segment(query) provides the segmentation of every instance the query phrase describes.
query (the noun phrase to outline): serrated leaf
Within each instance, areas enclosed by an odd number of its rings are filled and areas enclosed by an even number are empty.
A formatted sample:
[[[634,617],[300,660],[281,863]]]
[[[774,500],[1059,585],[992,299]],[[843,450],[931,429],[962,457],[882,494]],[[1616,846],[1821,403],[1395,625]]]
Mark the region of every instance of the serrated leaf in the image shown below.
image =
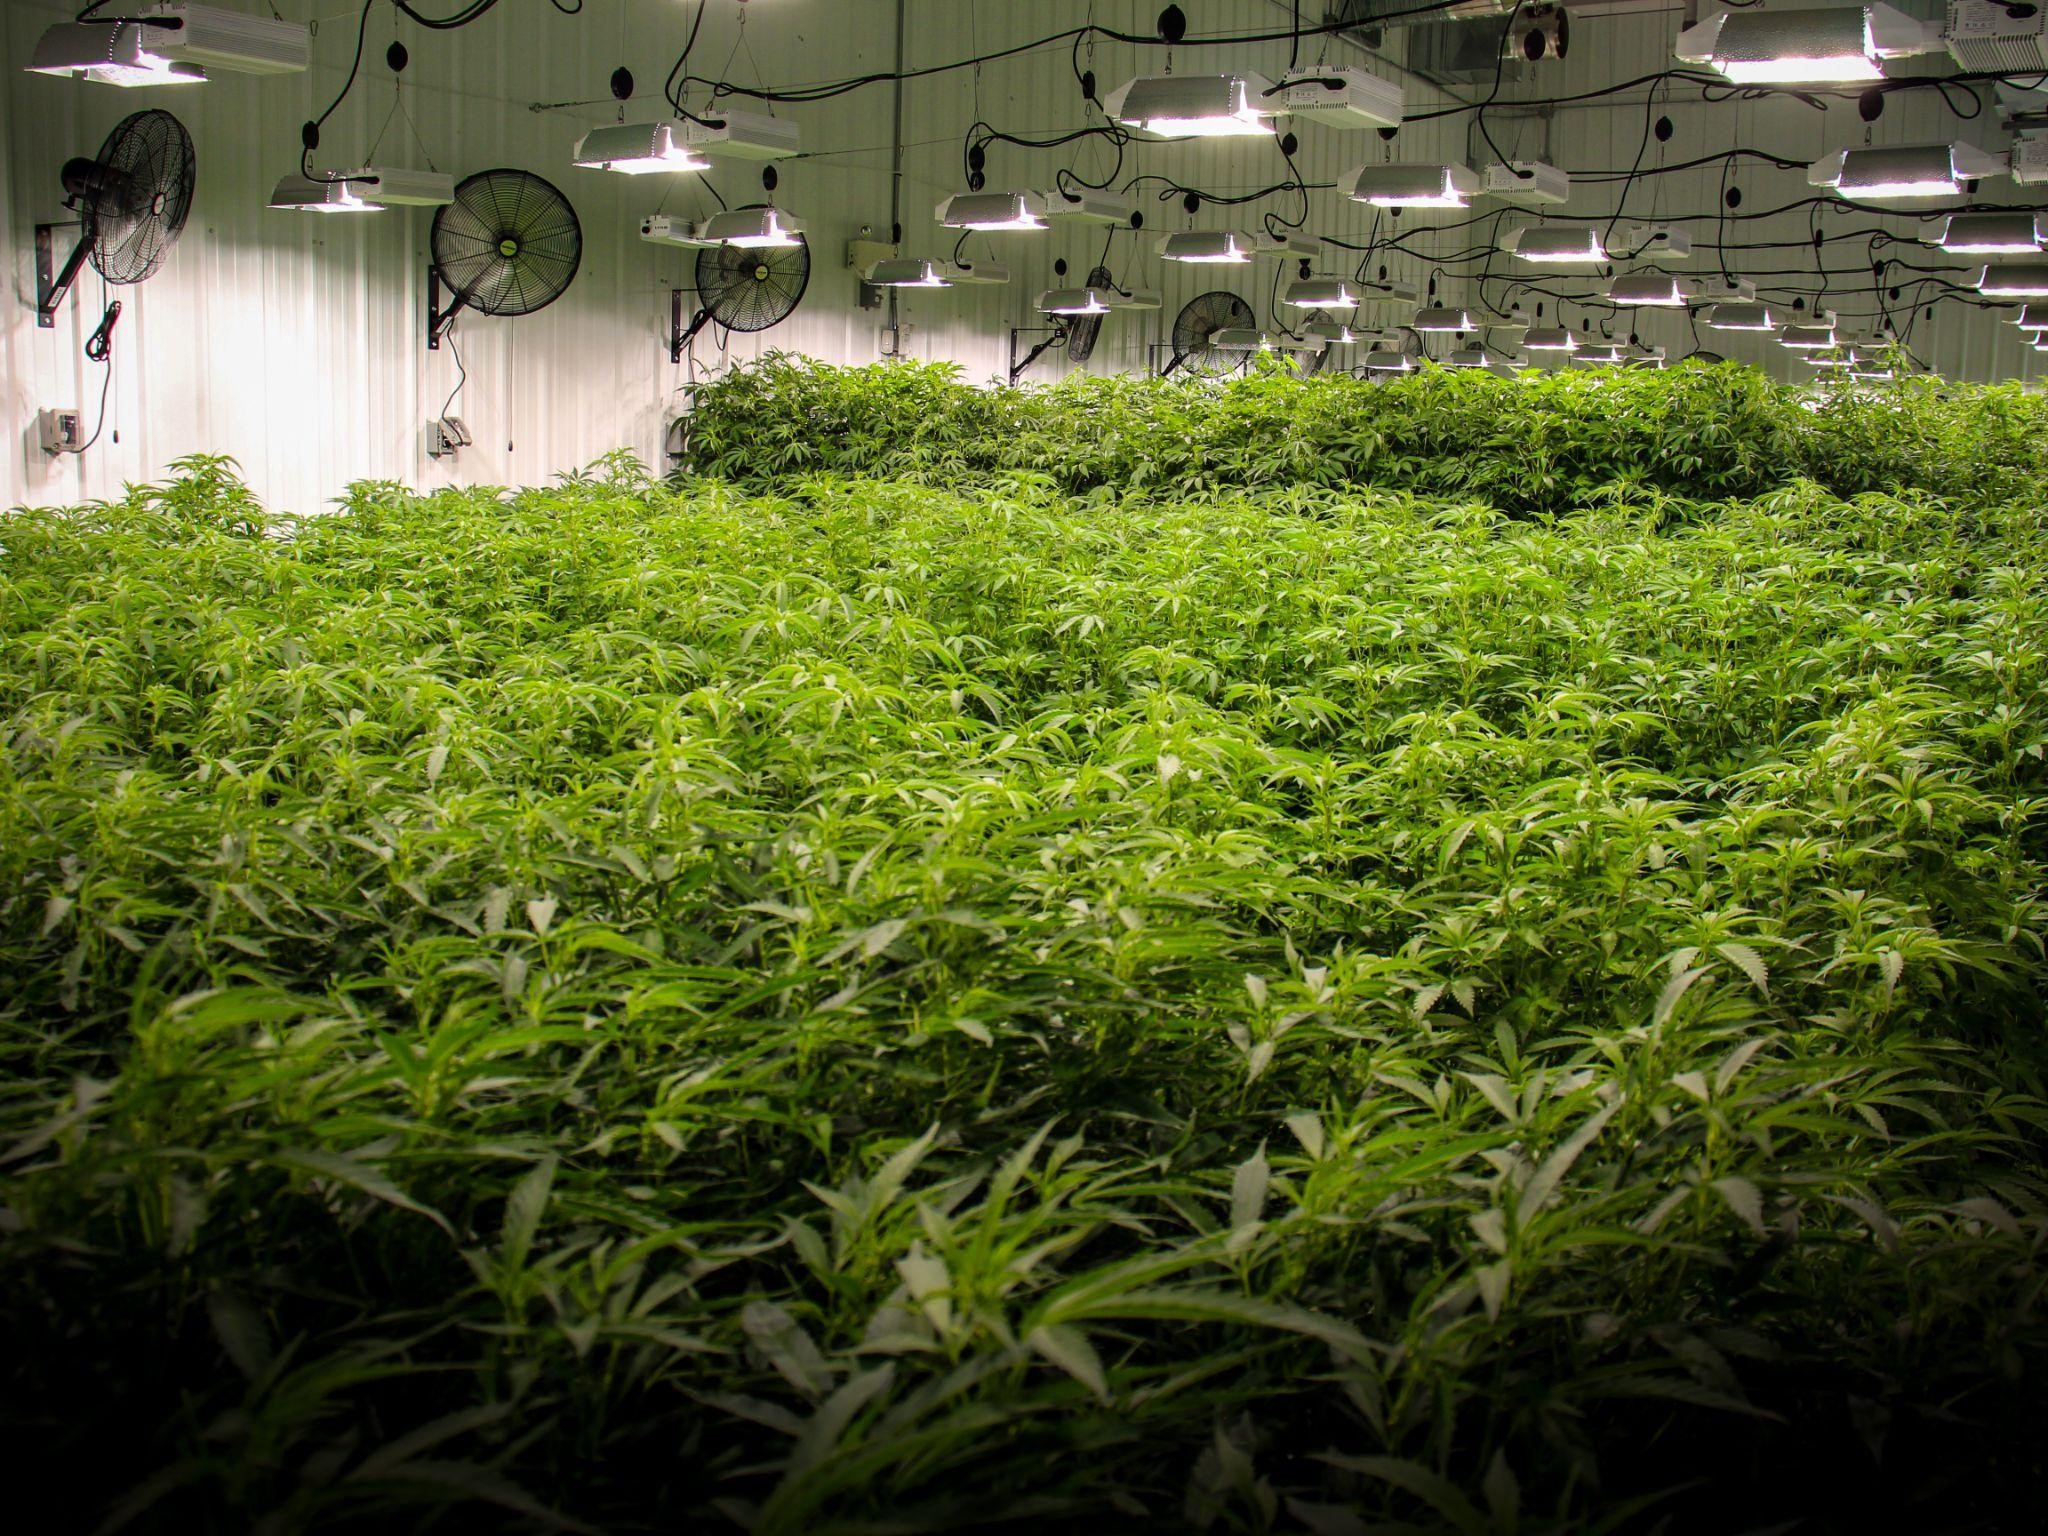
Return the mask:
[[[1727,1176],[1713,1180],[1712,1187],[1735,1214],[1760,1238],[1768,1235],[1764,1220],[1762,1196],[1756,1185],[1745,1177]]]
[[[1325,1146],[1325,1131],[1319,1115],[1313,1112],[1302,1112],[1287,1117],[1284,1123],[1312,1161],[1321,1161]]]
[[[1751,946],[1738,942],[1726,942],[1716,946],[1717,953],[1742,970],[1761,995],[1769,996],[1769,972],[1766,964],[1759,953]]]
[[[1110,1392],[1099,1356],[1093,1345],[1081,1330],[1067,1325],[1051,1324],[1034,1329],[1027,1337],[1026,1343],[1035,1353],[1085,1386],[1100,1402],[1110,1402]]]
[[[815,1401],[823,1399],[831,1390],[835,1375],[819,1349],[796,1319],[775,1303],[758,1300],[747,1303],[741,1314],[741,1326],[749,1341],[792,1388]]]

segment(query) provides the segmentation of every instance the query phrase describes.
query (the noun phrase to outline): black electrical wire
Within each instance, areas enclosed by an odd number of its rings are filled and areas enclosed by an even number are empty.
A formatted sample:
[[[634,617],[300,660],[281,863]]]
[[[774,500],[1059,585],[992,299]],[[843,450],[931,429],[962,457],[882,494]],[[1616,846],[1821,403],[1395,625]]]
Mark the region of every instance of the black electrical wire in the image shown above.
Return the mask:
[[[449,393],[439,414],[441,419],[447,417],[457,397],[466,385],[466,366],[461,356],[454,326],[450,325],[446,333],[449,349],[458,369],[458,380]]]

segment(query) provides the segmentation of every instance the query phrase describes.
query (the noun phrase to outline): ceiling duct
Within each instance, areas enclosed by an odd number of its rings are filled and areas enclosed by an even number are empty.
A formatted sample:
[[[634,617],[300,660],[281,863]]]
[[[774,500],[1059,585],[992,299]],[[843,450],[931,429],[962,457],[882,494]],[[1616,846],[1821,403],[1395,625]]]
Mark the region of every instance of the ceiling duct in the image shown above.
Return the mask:
[[[1523,5],[1511,33],[1507,17],[1515,8],[1514,0],[1457,0],[1442,9],[1427,8],[1413,0],[1325,0],[1325,23],[1343,29],[1340,36],[1375,52],[1386,47],[1386,32],[1400,28],[1407,44],[1406,67],[1422,77],[1441,82],[1492,84],[1498,70],[1504,85],[1533,79],[1541,58],[1546,65],[1560,56],[1573,16],[1672,10],[1674,0],[1570,0],[1565,4]],[[1546,46],[1535,49],[1532,40],[1540,40]]]

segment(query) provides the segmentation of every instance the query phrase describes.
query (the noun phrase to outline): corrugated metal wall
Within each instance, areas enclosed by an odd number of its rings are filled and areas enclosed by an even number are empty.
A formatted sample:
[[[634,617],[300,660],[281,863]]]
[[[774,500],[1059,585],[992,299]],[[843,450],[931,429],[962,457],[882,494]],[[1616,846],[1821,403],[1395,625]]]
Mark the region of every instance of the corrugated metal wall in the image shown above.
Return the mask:
[[[314,510],[355,478],[531,484],[623,444],[653,463],[688,378],[773,347],[855,362],[876,357],[884,311],[861,310],[843,248],[864,227],[887,232],[893,95],[887,84],[780,111],[802,122],[807,156],[782,166],[778,201],[805,219],[814,250],[811,290],[790,322],[721,351],[710,333],[681,368],[666,358],[670,288],[689,285],[690,255],[641,243],[637,223],[659,205],[693,216],[711,207],[693,178],[629,178],[572,168],[569,148],[585,128],[617,117],[605,84],[622,61],[639,77],[635,116],[650,117],[693,10],[675,0],[589,0],[577,18],[519,0],[457,34],[427,33],[379,3],[372,15],[361,82],[326,130],[325,166],[362,160],[382,129],[384,159],[463,173],[501,164],[541,172],[570,194],[587,234],[583,271],[563,301],[527,319],[465,318],[456,334],[469,379],[455,406],[478,438],[454,465],[426,459],[420,429],[456,386],[456,353],[422,346],[428,211],[342,219],[267,211],[270,185],[296,162],[298,127],[337,91],[355,44],[356,0],[277,0],[284,16],[317,22],[314,71],[276,80],[226,75],[203,87],[125,91],[27,75],[20,69],[42,29],[76,9],[64,0],[9,0],[0,11],[0,204],[14,297],[0,320],[0,396],[12,441],[0,463],[0,504],[106,496],[191,452],[233,453],[268,503]],[[60,214],[60,164],[94,148],[119,117],[144,105],[169,106],[192,130],[201,163],[195,214],[166,271],[123,297],[106,435],[87,457],[48,459],[33,441],[38,406],[95,405],[101,376],[79,350],[102,309],[99,280],[88,273],[52,331],[34,327],[32,225]],[[1085,120],[1067,43],[970,70],[925,76],[905,88],[904,251],[947,256],[932,205],[963,186],[962,135],[977,116],[1025,137],[1071,130]],[[783,88],[892,68],[896,0],[711,0],[695,60],[699,72]],[[903,296],[907,353],[954,360],[974,379],[1005,369],[1011,327],[1039,324],[1031,305],[1060,256],[1082,273],[1101,252],[1102,233],[1080,225],[1042,235],[975,237],[968,253],[1009,263],[1011,285]],[[912,69],[1002,49],[1086,19],[1148,34],[1156,0],[909,0],[906,51]],[[1159,262],[1150,240],[1118,235],[1109,262],[1123,282],[1165,290],[1160,313],[1112,315],[1090,368],[1139,369],[1181,303],[1205,287],[1234,286],[1268,316],[1274,266],[1231,275]],[[1862,125],[1794,104],[1701,106],[1673,107],[1680,131],[1661,152],[1679,160],[1741,136],[1816,154]],[[1675,16],[1581,17],[1570,62],[1538,72],[1525,89],[1548,95],[1663,67]],[[1463,159],[1469,118],[1410,124],[1391,148],[1372,133],[1301,125],[1301,171],[1324,183],[1366,159]],[[1271,141],[1132,146],[1123,174],[1156,173],[1216,190],[1268,186],[1285,173]],[[1556,160],[1573,167],[1627,167],[1641,129],[1641,106],[1625,102],[1562,110],[1548,126]],[[1930,359],[1960,376],[2014,374],[2034,361],[1993,318],[1947,311],[1923,334]],[[1192,31],[1285,29],[1286,0],[1188,0]],[[1717,171],[1640,183],[1630,210],[1697,208],[1719,191]],[[1070,151],[991,148],[990,186],[1047,184]],[[1177,49],[1177,69],[1227,61],[1277,74],[1290,52],[1285,39],[1231,50]],[[1158,50],[1101,42],[1087,60],[1104,88],[1163,64]],[[1372,212],[1326,191],[1314,194],[1311,231],[1362,241]],[[1900,104],[1877,126],[1880,143],[1925,136],[1940,115],[1930,92]],[[1388,261],[1393,276],[1426,280],[1433,253],[1471,243],[1459,230]],[[1804,190],[1797,173],[1742,171],[1753,206]],[[708,178],[733,202],[758,196],[757,170],[728,164]],[[382,52],[395,35],[412,49],[401,114]],[[1194,223],[1174,202],[1148,201],[1149,234]],[[1409,77],[1409,112],[1429,112],[1452,99]],[[1350,44],[1313,40],[1303,57],[1367,62]],[[1787,371],[1776,347],[1725,348]],[[1107,170],[1106,149],[1085,143],[1073,163]],[[1402,33],[1374,69],[1400,75]],[[1031,376],[1056,377],[1066,362],[1049,354]],[[1496,131],[1540,134],[1502,111]]]

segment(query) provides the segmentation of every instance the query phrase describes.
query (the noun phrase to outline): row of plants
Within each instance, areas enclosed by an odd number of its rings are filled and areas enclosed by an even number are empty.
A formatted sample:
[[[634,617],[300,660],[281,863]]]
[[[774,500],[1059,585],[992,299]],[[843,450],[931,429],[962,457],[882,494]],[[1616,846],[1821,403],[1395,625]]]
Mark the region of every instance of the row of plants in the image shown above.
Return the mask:
[[[218,459],[106,506],[16,513],[0,525],[0,1305],[10,1347],[0,1390],[27,1484],[78,1529],[301,1532],[404,1528],[832,1532],[1006,1528],[1316,1533],[1987,1529],[2038,1479],[2042,1313],[2048,534],[2027,510],[1793,486],[1709,506],[1622,484],[1540,523],[1473,499],[1298,484],[1187,497],[1069,491],[1057,465],[950,492],[913,479],[654,484],[623,458],[544,490],[412,493],[364,484],[331,516],[270,516]],[[876,390],[951,389],[934,374],[888,369]],[[1261,379],[1217,408],[1259,413],[1278,385]]]
[[[1886,386],[1794,390],[1745,367],[1688,365],[1667,371],[1533,372],[1505,380],[1481,370],[1429,369],[1367,388],[1342,375],[1302,380],[1276,364],[1226,387],[1171,378],[1072,376],[1051,387],[973,388],[948,363],[845,368],[774,354],[699,389],[686,422],[693,469],[765,488],[784,476],[826,472],[970,487],[991,474],[1041,472],[1072,493],[1104,487],[1183,499],[1294,485],[1372,486],[1488,503],[1516,513],[1565,511],[1599,488],[1622,484],[1700,499],[1755,496],[1806,478],[1840,494],[1919,491],[1976,503],[2034,498],[2048,473],[2048,402],[2016,385],[1961,386],[1924,378]]]

